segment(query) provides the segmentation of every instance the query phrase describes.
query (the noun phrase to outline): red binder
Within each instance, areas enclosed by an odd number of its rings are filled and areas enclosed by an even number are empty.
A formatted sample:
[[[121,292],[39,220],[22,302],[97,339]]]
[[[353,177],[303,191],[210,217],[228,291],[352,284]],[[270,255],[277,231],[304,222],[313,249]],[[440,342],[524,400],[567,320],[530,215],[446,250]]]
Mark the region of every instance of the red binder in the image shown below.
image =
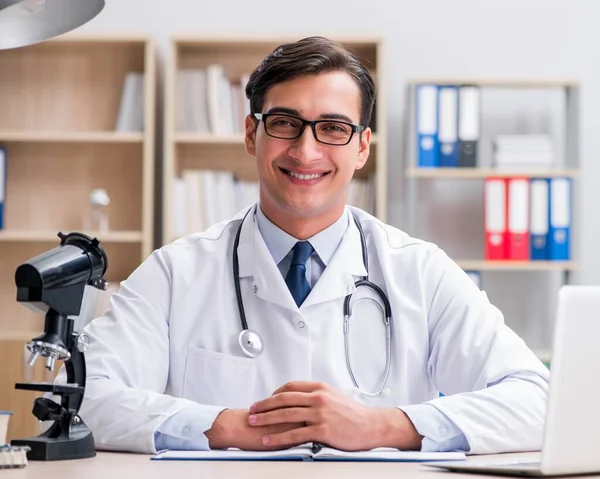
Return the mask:
[[[506,180],[502,178],[486,178],[484,184],[484,189],[485,245],[485,256],[486,260],[502,260],[506,259],[507,236],[507,187]]]
[[[510,260],[530,260],[530,235],[529,226],[530,204],[530,182],[528,178],[511,178],[507,180],[507,210],[508,208],[507,245],[506,258]]]

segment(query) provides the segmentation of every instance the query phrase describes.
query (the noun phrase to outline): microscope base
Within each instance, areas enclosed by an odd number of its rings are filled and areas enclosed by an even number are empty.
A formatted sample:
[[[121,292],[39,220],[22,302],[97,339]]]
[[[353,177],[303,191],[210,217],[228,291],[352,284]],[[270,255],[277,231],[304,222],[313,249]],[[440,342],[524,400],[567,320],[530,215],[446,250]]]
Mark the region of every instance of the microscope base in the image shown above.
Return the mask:
[[[73,431],[70,437],[46,437],[42,435],[25,439],[12,440],[10,445],[19,446],[27,446],[31,449],[27,453],[28,460],[36,461],[49,461],[90,458],[95,456],[95,442],[92,434],[86,426],[79,431]]]

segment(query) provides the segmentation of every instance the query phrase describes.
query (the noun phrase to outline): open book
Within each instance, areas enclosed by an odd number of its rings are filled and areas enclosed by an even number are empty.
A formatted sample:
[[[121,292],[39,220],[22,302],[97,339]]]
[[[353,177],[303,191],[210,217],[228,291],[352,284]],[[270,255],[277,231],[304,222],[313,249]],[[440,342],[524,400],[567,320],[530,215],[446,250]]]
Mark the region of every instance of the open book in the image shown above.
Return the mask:
[[[388,462],[419,462],[465,460],[465,455],[461,452],[436,452],[402,451],[392,448],[377,448],[372,450],[356,452],[348,452],[326,447],[321,448],[318,452],[313,453],[309,444],[279,451],[244,451],[237,449],[202,451],[189,451],[171,450],[161,451],[150,459],[155,460],[220,460],[243,461],[361,461]]]

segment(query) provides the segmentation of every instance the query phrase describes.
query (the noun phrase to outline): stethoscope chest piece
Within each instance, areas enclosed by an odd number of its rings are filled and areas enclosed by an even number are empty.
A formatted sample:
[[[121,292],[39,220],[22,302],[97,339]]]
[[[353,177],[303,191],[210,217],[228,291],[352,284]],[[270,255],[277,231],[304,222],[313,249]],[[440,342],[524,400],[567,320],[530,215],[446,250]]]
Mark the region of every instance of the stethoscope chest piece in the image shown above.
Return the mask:
[[[248,329],[243,329],[245,330],[241,331],[238,337],[239,344],[243,352],[249,357],[254,358],[259,356],[263,351],[263,343],[262,339],[259,334],[252,330]]]

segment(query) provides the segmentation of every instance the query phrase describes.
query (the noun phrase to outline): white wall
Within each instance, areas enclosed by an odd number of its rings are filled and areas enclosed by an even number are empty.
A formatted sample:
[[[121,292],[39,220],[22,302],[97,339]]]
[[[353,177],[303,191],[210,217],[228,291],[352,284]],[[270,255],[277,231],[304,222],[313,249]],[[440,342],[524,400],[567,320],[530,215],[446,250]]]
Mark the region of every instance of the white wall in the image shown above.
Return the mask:
[[[595,242],[600,235],[600,216],[593,211],[600,202],[600,163],[596,158],[600,149],[599,122],[595,116],[600,104],[600,65],[597,52],[600,36],[596,23],[600,9],[600,4],[589,0],[390,0],[348,0],[329,2],[321,0],[286,1],[260,0],[249,1],[235,0],[213,2],[198,0],[109,0],[103,14],[79,30],[91,32],[138,32],[153,34],[164,46],[170,35],[176,33],[263,34],[379,35],[387,41],[386,81],[390,171],[390,224],[401,225],[403,190],[396,186],[402,181],[401,136],[405,111],[405,82],[407,78],[427,76],[526,77],[565,77],[581,79],[581,157],[582,175],[579,186],[585,221],[578,225],[577,252],[583,269],[573,277],[576,282],[600,283],[600,251]],[[545,296],[554,292],[559,280],[555,273],[489,273],[484,276],[484,285],[493,301],[505,312],[506,320],[534,347],[548,347],[554,311],[553,299]],[[436,196],[424,199],[424,213],[435,211],[445,205],[454,204],[464,221],[465,211],[480,215],[480,191],[477,186],[461,184],[461,190],[449,185],[423,190]],[[424,230],[423,235],[443,234],[437,242],[451,253],[462,246],[455,241],[457,221],[446,221],[446,231]],[[481,250],[479,222],[467,222],[465,228],[473,233],[470,247]]]

